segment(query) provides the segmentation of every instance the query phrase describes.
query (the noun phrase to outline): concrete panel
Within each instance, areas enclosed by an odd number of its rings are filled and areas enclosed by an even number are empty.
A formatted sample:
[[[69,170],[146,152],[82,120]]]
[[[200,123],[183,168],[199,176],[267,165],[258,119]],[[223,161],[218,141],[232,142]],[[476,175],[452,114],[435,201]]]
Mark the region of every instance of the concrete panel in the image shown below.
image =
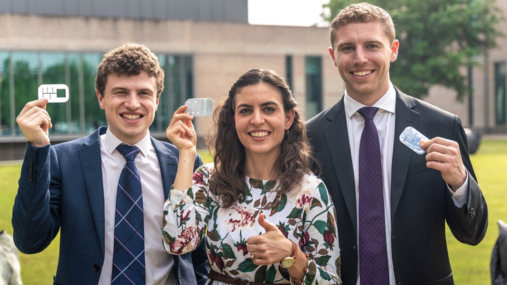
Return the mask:
[[[2,13],[6,13],[11,12],[11,0],[0,0],[0,12]]]
[[[47,0],[43,1],[37,0],[27,0],[28,11],[26,12],[35,14],[56,15],[60,15],[64,14],[63,5],[62,1],[60,0]]]
[[[247,0],[224,0],[224,2],[222,6],[225,8],[225,17],[222,21],[235,22],[248,22],[248,15]]]
[[[67,0],[63,2],[63,14],[66,15],[80,15],[80,8],[79,1],[77,0]]]
[[[9,12],[16,13],[28,13],[27,0],[15,0],[11,1],[11,11]]]
[[[140,13],[141,5],[140,1],[136,0],[125,0],[125,16],[131,18],[138,18],[140,17]]]
[[[76,0],[79,1],[79,15],[86,16],[90,16],[94,15],[94,0],[84,1],[82,1]]]
[[[140,17],[145,19],[149,19],[153,18],[154,12],[154,0],[143,0],[142,3],[140,11]]]

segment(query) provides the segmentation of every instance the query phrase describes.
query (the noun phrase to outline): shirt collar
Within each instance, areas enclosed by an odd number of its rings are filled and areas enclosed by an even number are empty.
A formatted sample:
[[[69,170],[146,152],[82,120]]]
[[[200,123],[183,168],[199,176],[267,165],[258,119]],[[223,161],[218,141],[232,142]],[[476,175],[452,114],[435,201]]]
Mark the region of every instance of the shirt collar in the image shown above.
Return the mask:
[[[386,94],[379,99],[372,107],[376,107],[380,109],[395,114],[396,98],[396,92],[391,82],[390,83],[389,88]],[[355,100],[348,95],[345,89],[344,102],[345,106],[345,110],[347,118],[351,118],[358,110],[367,106]]]
[[[123,143],[125,143],[119,139],[111,132],[109,128],[108,128],[105,135],[104,140],[106,148],[107,151],[111,154],[115,151],[117,146]],[[145,137],[135,144],[140,150],[141,154],[145,157],[148,153],[148,152],[152,146],[150,137],[150,133],[149,130]]]

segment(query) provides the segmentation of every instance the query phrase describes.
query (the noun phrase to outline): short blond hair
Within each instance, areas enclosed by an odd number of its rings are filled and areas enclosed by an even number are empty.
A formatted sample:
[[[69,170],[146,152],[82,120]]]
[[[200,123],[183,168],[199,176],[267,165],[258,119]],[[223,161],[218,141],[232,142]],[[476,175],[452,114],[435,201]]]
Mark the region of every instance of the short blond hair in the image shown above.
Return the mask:
[[[391,16],[383,9],[377,6],[364,2],[363,3],[351,4],[340,11],[333,20],[330,26],[329,30],[331,45],[334,49],[334,45],[336,38],[336,32],[339,28],[351,23],[356,23],[379,22],[381,23],[385,33],[389,40],[393,42],[395,38],[395,28]]]

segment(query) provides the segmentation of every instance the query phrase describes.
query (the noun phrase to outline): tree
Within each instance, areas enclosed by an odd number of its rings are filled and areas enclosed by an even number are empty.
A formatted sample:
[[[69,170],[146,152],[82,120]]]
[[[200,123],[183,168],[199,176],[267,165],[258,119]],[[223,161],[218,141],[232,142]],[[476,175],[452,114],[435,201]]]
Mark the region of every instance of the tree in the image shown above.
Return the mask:
[[[400,42],[400,50],[397,61],[391,65],[390,74],[392,82],[403,91],[420,98],[426,96],[431,86],[440,85],[455,90],[457,94],[457,99],[462,100],[468,89],[463,71],[470,65],[478,65],[477,58],[483,51],[496,47],[496,38],[503,35],[498,29],[497,24],[504,20],[501,9],[494,5],[494,0],[370,0],[369,3],[383,8],[391,15],[396,29],[396,37]],[[321,16],[330,23],[334,17],[343,8],[353,3],[363,2],[354,0],[330,0],[329,4],[322,5],[330,10],[330,14]]]

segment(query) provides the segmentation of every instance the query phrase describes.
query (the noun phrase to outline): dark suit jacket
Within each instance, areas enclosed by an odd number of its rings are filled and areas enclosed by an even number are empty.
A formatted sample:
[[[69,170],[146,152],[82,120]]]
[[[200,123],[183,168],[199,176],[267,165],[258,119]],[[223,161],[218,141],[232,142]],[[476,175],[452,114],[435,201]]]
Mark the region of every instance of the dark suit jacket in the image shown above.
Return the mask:
[[[487,227],[487,206],[478,184],[469,158],[465,133],[458,117],[398,91],[397,92],[396,105],[395,137],[392,162],[391,193],[392,252],[396,284],[453,284],[452,273],[448,256],[445,233],[445,221],[454,235],[460,242],[476,246],[484,237]],[[356,285],[358,257],[357,248],[357,219],[355,186],[343,98],[336,105],[322,112],[307,122],[308,136],[314,148],[314,155],[321,165],[321,177],[325,183],[333,199],[337,212],[337,222],[342,261],[341,274],[345,285]],[[400,142],[399,135],[408,125],[418,130],[429,138],[442,137],[455,141],[459,144],[463,162],[469,173],[469,193],[467,203],[463,208],[456,208],[440,172],[426,167],[425,155],[418,155]]]
[[[21,252],[31,254],[40,252],[46,248],[61,228],[59,260],[54,284],[98,284],[104,259],[104,198],[99,137],[108,130],[103,126],[90,136],[53,146],[35,148],[28,144],[23,162],[18,192],[14,203],[12,220],[15,244]],[[204,243],[202,247],[191,255],[174,256],[175,270],[181,284],[204,284],[207,273],[208,264]],[[168,193],[174,181],[178,164],[178,149],[172,145],[152,138],[152,143],[156,151],[160,164],[164,195],[168,198]],[[195,168],[203,163],[198,155],[195,162]],[[160,238],[162,244],[162,232]]]

